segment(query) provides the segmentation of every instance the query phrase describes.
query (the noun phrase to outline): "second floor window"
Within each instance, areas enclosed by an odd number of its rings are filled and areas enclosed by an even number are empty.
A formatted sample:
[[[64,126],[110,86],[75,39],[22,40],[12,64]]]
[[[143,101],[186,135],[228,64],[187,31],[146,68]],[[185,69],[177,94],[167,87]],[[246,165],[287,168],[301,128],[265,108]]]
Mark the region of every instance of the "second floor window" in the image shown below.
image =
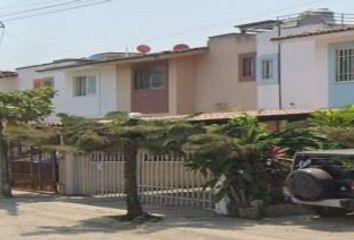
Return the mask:
[[[273,60],[271,59],[266,59],[261,61],[261,74],[262,80],[268,80],[273,78]]]
[[[163,89],[165,86],[167,75],[167,69],[165,65],[150,65],[152,66],[147,66],[139,67],[135,68],[134,73],[134,86],[136,90],[154,90]]]
[[[247,54],[241,54],[239,57],[239,61],[240,81],[255,81],[256,75],[256,53],[251,53]]]
[[[97,91],[97,81],[96,76],[78,76],[73,78],[73,95],[76,96],[84,96],[95,95]]]
[[[48,87],[54,88],[54,78],[52,77],[45,77],[47,78],[35,79],[33,81],[33,87],[36,88],[45,87],[43,86]]]
[[[354,48],[349,48],[347,49],[340,49],[336,50],[336,82],[343,82],[354,81]]]

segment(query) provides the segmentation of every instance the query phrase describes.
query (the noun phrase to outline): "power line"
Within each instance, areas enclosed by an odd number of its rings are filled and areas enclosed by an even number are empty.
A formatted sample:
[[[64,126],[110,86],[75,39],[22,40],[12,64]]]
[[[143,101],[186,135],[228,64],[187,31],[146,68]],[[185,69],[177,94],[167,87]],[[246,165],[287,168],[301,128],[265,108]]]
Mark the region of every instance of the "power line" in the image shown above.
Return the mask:
[[[229,24],[234,24],[241,21],[253,18],[261,17],[265,15],[269,15],[271,14],[278,13],[290,10],[290,9],[303,7],[317,3],[323,2],[327,0],[313,0],[308,2],[291,6],[286,8],[279,9],[271,11],[266,11],[261,13],[240,18],[225,22],[216,23],[211,25],[198,28],[196,28],[184,31],[172,33],[166,35],[154,37],[149,39],[141,40],[144,41],[156,41],[161,39],[162,38],[169,38],[176,37],[184,35],[203,31],[212,29]]]
[[[112,1],[114,0],[100,0],[102,1],[92,3],[84,4],[81,5],[64,8],[58,9],[52,11],[48,11],[41,13],[34,14],[21,16],[12,18],[6,18],[1,21],[6,22],[11,22],[25,19],[42,16],[63,12],[71,10],[83,8],[92,6],[101,5]]]
[[[49,4],[51,4],[55,2],[58,3],[60,1],[64,1],[62,0],[48,0],[46,1],[40,0],[36,2],[34,2],[31,0],[31,3],[29,4],[22,3],[20,4],[18,3],[13,5],[9,5],[1,6],[0,8],[0,12],[5,12],[9,10],[16,9],[22,9],[30,7],[39,6],[43,6]]]
[[[60,7],[68,5],[71,5],[75,3],[82,2],[81,0],[72,0],[67,2],[56,4],[40,7],[29,9],[24,10],[7,14],[1,15],[0,16],[1,17],[5,17],[19,15],[32,12],[44,10],[54,8]]]

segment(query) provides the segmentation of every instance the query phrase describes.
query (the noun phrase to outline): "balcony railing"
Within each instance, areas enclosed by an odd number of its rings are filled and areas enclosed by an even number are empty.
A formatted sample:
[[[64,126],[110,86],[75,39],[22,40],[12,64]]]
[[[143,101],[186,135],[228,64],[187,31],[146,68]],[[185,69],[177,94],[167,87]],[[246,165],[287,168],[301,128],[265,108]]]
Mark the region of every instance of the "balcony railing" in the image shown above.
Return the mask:
[[[279,16],[278,15],[277,20],[285,22],[298,21],[303,20],[301,21],[305,21],[308,19],[317,20],[318,22],[322,22],[326,24],[333,25],[354,25],[354,14],[341,13],[313,11],[309,11],[303,13],[288,15]]]

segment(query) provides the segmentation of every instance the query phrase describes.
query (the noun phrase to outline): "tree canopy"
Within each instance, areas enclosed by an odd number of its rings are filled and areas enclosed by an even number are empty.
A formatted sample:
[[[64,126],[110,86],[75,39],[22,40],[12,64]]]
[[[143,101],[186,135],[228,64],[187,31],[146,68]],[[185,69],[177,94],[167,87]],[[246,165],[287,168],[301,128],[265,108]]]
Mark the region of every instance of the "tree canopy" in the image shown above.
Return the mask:
[[[40,89],[35,89],[23,91],[6,92],[0,92],[0,196],[11,196],[11,189],[9,175],[9,161],[7,153],[8,151],[7,139],[5,139],[4,128],[6,123],[6,127],[13,126],[18,126],[23,123],[38,122],[51,114],[53,109],[51,100],[55,92],[52,88],[38,88]]]

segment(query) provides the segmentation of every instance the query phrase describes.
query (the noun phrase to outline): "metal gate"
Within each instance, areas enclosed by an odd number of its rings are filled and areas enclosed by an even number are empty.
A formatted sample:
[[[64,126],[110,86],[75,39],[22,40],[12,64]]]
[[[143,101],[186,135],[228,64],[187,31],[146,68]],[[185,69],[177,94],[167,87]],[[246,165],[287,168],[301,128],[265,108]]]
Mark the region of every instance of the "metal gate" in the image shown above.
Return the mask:
[[[151,203],[169,206],[183,206],[194,207],[204,209],[214,209],[214,195],[212,190],[204,187],[211,178],[211,176],[205,176],[199,172],[193,171],[184,165],[187,159],[171,155],[155,155],[145,151],[139,151],[137,160],[138,162],[137,176],[139,194],[143,203]],[[103,153],[97,152],[87,156],[83,156],[76,159],[75,182],[77,193],[87,195],[105,197],[125,197],[124,188],[124,156],[120,153]]]
[[[11,148],[9,156],[10,156],[11,182],[12,188],[20,190],[30,191],[49,192],[56,192],[57,178],[57,169],[56,154],[54,151],[48,152],[44,152],[35,147],[16,146]]]

